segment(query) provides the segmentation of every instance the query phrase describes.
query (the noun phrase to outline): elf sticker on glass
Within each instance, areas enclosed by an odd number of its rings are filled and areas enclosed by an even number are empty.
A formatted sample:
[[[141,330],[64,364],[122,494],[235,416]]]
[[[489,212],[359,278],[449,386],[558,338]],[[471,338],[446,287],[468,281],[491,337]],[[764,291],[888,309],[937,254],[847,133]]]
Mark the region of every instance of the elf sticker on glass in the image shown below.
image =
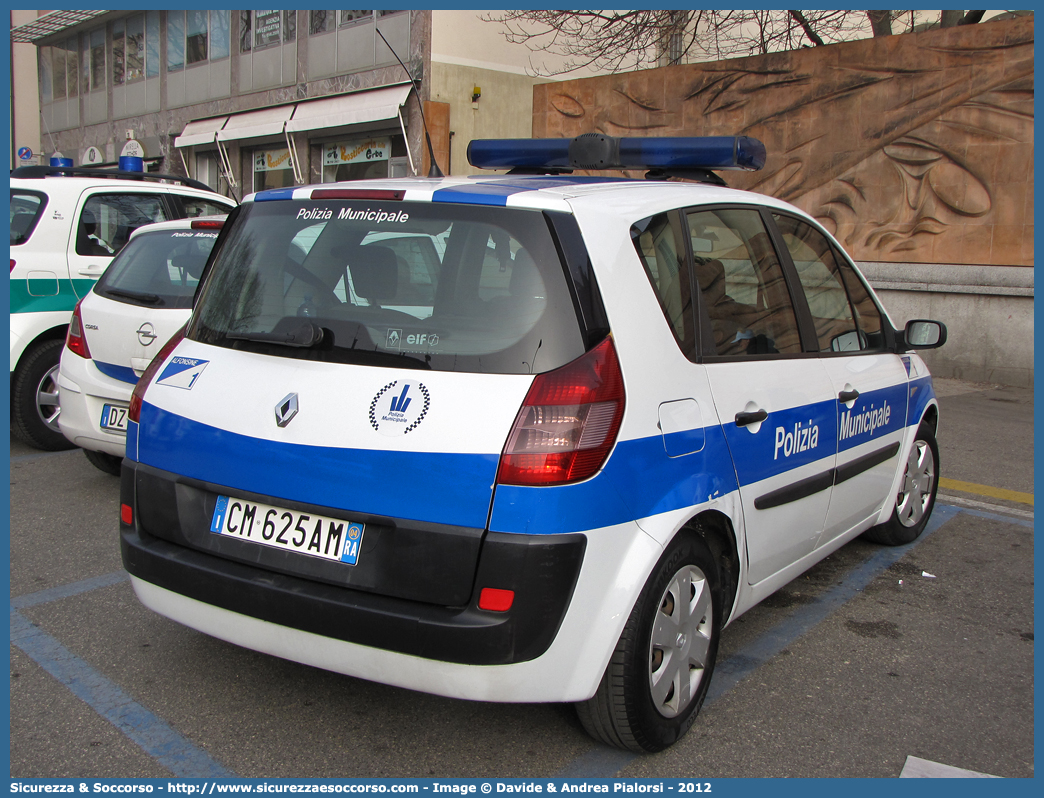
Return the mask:
[[[411,380],[398,380],[383,387],[372,400],[369,411],[369,420],[374,429],[384,435],[393,437],[406,435],[418,427],[424,419],[430,405],[430,395],[428,389],[421,383]]]
[[[176,356],[167,365],[157,380],[157,384],[191,390],[196,381],[205,368],[209,361],[200,359]]]

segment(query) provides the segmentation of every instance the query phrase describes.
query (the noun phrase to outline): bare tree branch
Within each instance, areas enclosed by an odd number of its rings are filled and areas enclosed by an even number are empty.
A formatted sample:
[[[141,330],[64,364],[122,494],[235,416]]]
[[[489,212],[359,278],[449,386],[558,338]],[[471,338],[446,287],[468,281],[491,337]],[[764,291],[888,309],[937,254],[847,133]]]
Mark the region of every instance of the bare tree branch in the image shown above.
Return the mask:
[[[823,45],[824,43],[820,36],[813,30],[800,10],[789,10],[788,12],[793,19],[800,25],[809,39],[814,45],[819,46]]]
[[[752,55],[798,48],[809,42],[816,46],[864,37],[868,12],[847,10],[770,11],[731,9],[727,10],[652,10],[600,11],[520,10],[486,13],[482,19],[503,25],[506,41],[525,45],[534,55],[531,59],[532,73],[549,76],[568,73],[587,67],[600,71],[615,72],[641,69],[660,65]],[[893,11],[884,13],[890,30]]]

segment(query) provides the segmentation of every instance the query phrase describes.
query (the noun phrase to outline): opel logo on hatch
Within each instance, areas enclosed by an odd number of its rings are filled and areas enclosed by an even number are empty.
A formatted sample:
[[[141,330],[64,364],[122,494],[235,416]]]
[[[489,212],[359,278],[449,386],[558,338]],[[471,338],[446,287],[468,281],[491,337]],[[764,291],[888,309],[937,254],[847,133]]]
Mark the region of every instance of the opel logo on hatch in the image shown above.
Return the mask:
[[[144,346],[148,346],[158,337],[155,333],[154,327],[150,322],[145,322],[138,328],[137,333],[139,343]]]
[[[275,415],[277,426],[285,428],[296,415],[299,409],[297,393],[290,393],[279,402],[275,408]]]

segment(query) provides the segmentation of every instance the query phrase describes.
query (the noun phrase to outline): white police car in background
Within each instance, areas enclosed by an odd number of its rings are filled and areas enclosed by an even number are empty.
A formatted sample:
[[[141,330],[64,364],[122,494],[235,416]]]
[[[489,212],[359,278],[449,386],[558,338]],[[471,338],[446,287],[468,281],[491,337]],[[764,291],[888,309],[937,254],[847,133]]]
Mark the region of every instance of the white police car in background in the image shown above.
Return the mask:
[[[61,434],[57,382],[58,366],[70,316],[77,301],[85,296],[136,227],[145,224],[170,219],[226,213],[236,206],[235,201],[219,195],[205,185],[188,178],[136,171],[87,168],[31,166],[12,170],[10,182],[10,362],[12,432],[25,443],[44,450],[71,448],[72,444]]]
[[[58,381],[61,431],[69,441],[82,448],[89,461],[101,470],[118,476],[124,456],[128,406],[132,390],[151,360],[167,340],[186,323],[202,271],[225,218],[221,215],[156,223],[137,228],[92,289],[74,308],[60,362]]]
[[[895,545],[918,537],[928,519],[937,487],[937,404],[926,365],[909,349],[942,345],[946,330],[938,322],[914,321],[898,332],[840,247],[811,217],[783,202],[715,184],[712,169],[761,167],[765,148],[754,139],[617,139],[592,134],[575,140],[472,141],[468,158],[479,167],[515,169],[509,176],[371,181],[270,190],[248,197],[221,233],[188,325],[154,360],[132,396],[121,495],[121,552],[139,599],[155,611],[214,636],[278,656],[371,680],[453,697],[502,702],[576,701],[583,724],[598,740],[639,751],[662,750],[687,731],[707,692],[723,626],[857,534]],[[707,180],[703,184],[563,175],[570,168],[648,168]]]

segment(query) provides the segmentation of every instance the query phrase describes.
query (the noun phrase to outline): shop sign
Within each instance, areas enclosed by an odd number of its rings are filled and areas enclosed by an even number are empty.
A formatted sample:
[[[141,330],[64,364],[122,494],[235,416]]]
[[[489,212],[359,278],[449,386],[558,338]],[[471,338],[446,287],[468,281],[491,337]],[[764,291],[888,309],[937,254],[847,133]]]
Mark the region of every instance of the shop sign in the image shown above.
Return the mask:
[[[390,159],[390,140],[386,138],[370,138],[347,142],[341,142],[324,145],[323,166],[333,166],[363,162],[386,160]]]
[[[254,157],[254,172],[261,172],[292,168],[292,164],[289,149],[284,149],[260,151],[255,152]]]
[[[139,141],[132,139],[128,139],[121,152],[121,157],[130,157],[145,158],[145,151],[143,146]]]

